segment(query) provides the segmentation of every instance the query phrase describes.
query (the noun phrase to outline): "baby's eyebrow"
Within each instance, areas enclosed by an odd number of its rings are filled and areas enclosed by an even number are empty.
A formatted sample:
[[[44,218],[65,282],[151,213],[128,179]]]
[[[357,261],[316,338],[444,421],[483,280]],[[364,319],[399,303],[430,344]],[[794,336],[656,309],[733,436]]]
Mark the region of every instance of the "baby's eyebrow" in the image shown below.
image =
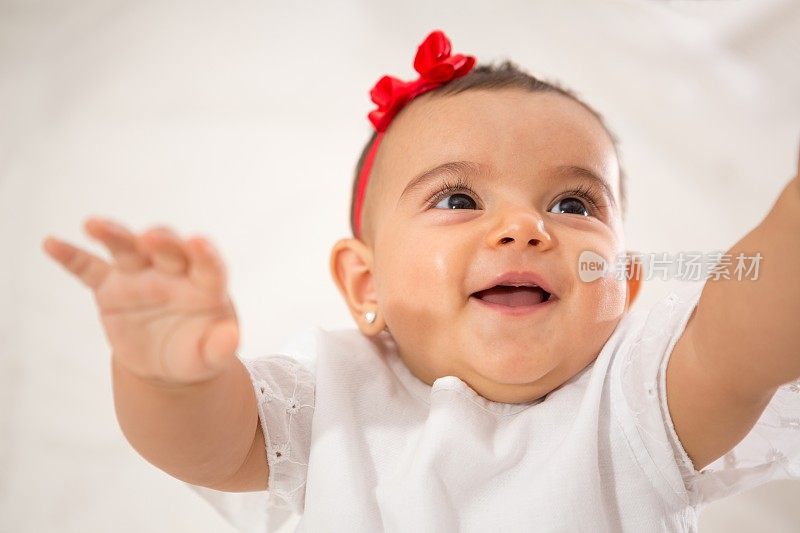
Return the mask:
[[[398,203],[405,196],[443,175],[464,175],[471,176],[479,173],[483,167],[479,164],[469,161],[452,161],[437,165],[420,173],[409,182],[401,194]],[[589,169],[574,165],[561,165],[554,168],[553,175],[556,179],[576,176],[590,180],[600,187],[616,209],[617,203],[613,190],[607,180]]]
[[[554,168],[556,177],[566,177],[571,175],[575,175],[592,181],[601,188],[613,205],[614,209],[618,208],[616,199],[610,184],[605,178],[586,168],[573,165],[562,165]]]
[[[440,164],[422,172],[412,179],[407,185],[399,197],[398,202],[405,196],[415,190],[424,186],[429,182],[438,178],[442,175],[473,175],[477,173],[481,170],[481,165],[468,161],[453,161]]]

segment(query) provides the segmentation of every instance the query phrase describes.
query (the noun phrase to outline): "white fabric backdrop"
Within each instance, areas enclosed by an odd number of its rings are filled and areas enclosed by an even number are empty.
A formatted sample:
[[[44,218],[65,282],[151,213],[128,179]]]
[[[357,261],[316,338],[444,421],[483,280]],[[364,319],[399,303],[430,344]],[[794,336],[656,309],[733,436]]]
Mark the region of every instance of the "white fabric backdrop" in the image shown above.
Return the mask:
[[[240,352],[248,358],[273,351],[296,330],[313,322],[327,328],[353,325],[328,273],[328,254],[333,241],[348,234],[348,207],[353,168],[368,134],[369,88],[384,72],[411,78],[413,53],[428,31],[441,27],[452,39],[456,51],[474,54],[481,60],[511,58],[538,75],[564,83],[601,111],[621,140],[622,162],[629,176],[628,238],[631,249],[662,252],[724,250],[760,221],[795,168],[800,120],[800,4],[792,0],[653,2],[643,0],[579,2],[368,2],[332,3],[76,0],[71,2],[0,0],[0,387],[0,530],[22,532],[232,531],[198,496],[139,457],[119,432],[112,405],[108,348],[90,294],[43,254],[40,243],[48,233],[106,255],[104,249],[80,230],[88,215],[110,215],[138,231],[165,222],[182,234],[204,233],[221,249],[231,274],[231,290],[243,325]],[[800,484],[781,481],[707,507],[700,521],[701,531],[796,531]],[[646,283],[640,302],[650,304],[674,282]]]

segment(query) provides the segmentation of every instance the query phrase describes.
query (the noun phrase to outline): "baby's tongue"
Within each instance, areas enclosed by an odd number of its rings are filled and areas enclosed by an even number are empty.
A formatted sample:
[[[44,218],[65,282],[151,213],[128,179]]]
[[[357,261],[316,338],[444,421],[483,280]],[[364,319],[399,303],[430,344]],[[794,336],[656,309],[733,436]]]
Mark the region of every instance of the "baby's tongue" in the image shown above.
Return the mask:
[[[518,287],[496,286],[481,292],[481,299],[488,302],[510,306],[518,306],[535,305],[541,303],[544,299],[544,295],[541,289],[532,287]]]

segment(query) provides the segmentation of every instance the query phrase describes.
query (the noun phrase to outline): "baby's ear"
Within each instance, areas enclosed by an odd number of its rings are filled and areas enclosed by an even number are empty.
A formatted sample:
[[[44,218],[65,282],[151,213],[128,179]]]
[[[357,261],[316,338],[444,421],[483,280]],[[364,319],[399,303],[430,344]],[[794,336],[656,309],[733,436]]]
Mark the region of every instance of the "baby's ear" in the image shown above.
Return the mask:
[[[337,288],[344,298],[353,317],[362,332],[368,335],[376,334],[384,329],[384,322],[378,308],[377,294],[375,290],[372,268],[373,255],[371,250],[360,240],[352,238],[338,240],[332,248],[330,259],[330,271]],[[376,313],[376,319],[373,323],[369,323],[366,318],[368,312]]]
[[[643,265],[641,260],[635,252],[627,252],[628,259],[627,264],[626,278],[627,282],[627,295],[626,300],[625,309],[627,312],[633,304],[640,291],[643,275]]]

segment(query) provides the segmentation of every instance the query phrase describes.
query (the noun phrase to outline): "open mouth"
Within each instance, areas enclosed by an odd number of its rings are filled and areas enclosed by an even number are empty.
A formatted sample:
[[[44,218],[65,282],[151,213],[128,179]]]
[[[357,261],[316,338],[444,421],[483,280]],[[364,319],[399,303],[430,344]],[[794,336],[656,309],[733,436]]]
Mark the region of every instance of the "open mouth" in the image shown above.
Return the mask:
[[[525,307],[538,305],[549,301],[553,299],[552,294],[537,286],[528,286],[496,285],[496,286],[474,293],[471,296],[492,304],[501,305],[509,307]]]

